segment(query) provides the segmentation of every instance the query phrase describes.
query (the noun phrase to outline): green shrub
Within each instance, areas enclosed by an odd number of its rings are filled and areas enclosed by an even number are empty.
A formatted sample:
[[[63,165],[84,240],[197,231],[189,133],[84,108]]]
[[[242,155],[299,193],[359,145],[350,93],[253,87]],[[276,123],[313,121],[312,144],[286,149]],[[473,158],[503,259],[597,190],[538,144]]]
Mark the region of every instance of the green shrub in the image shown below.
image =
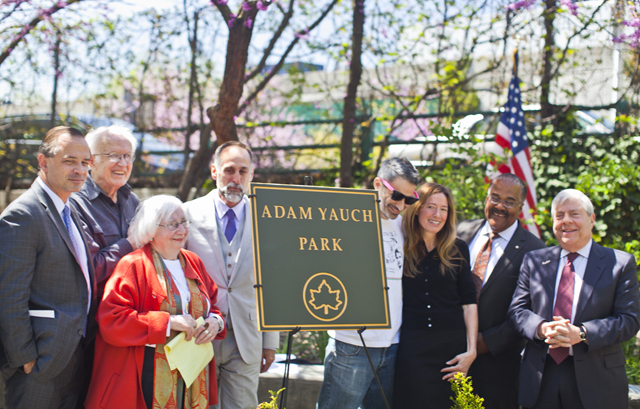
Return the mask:
[[[484,399],[473,393],[473,390],[471,378],[459,372],[455,374],[454,378],[450,380],[452,389],[454,393],[454,397],[450,397],[454,404],[451,409],[484,409],[483,405]]]

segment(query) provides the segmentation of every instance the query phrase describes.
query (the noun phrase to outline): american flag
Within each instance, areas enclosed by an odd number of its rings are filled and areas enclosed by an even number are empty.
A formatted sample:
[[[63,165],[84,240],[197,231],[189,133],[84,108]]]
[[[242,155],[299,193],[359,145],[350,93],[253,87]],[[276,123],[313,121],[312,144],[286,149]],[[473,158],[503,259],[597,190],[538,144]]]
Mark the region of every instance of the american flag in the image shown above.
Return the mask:
[[[535,190],[535,181],[532,170],[530,159],[529,142],[526,131],[519,82],[517,75],[517,52],[514,57],[515,68],[513,77],[510,83],[507,102],[504,106],[504,110],[497,128],[496,143],[504,149],[510,150],[512,154],[508,156],[508,162],[497,167],[498,173],[514,173],[527,184],[527,196],[520,218],[525,220],[524,227],[539,238],[541,231],[533,219],[536,210],[537,200]]]

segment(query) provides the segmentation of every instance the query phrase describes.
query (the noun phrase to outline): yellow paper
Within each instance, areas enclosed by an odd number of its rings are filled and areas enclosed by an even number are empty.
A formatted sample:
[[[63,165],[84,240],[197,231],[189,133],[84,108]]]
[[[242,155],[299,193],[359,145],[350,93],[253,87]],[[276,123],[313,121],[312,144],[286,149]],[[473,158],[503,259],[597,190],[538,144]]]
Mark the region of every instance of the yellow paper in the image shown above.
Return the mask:
[[[196,345],[194,337],[189,341],[185,341],[185,334],[182,332],[164,346],[167,360],[171,370],[178,369],[184,380],[186,387],[190,387],[193,382],[201,371],[206,367],[213,358],[214,355],[212,343]],[[196,320],[199,326],[204,324],[203,317]]]

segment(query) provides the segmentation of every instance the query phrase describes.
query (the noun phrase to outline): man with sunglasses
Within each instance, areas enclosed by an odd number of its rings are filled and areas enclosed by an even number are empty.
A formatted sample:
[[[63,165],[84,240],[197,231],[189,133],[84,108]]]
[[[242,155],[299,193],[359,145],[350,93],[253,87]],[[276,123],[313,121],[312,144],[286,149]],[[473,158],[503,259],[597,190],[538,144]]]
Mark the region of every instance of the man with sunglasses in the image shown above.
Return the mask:
[[[413,165],[405,158],[393,158],[383,162],[374,182],[374,188],[378,191],[386,270],[391,323],[391,329],[385,330],[366,331],[362,333],[383,389],[387,402],[392,402],[392,394],[396,357],[402,314],[403,245],[402,218],[400,214],[405,208],[419,200],[415,189],[419,181],[419,174]],[[387,408],[384,401],[357,331],[353,330],[329,331],[330,339],[326,350],[324,380],[318,400],[318,409],[357,409]]]
[[[472,270],[478,293],[478,308],[479,328],[477,344],[477,357],[470,369],[469,374],[473,380],[474,391],[485,400],[484,404],[487,409],[506,408],[518,409],[518,378],[521,354],[525,341],[507,324],[507,313],[516,285],[523,258],[526,252],[546,247],[543,242],[525,229],[518,220],[527,194],[527,188],[523,181],[514,174],[500,174],[490,185],[485,203],[485,219],[463,221],[457,227],[457,235],[469,245]]]

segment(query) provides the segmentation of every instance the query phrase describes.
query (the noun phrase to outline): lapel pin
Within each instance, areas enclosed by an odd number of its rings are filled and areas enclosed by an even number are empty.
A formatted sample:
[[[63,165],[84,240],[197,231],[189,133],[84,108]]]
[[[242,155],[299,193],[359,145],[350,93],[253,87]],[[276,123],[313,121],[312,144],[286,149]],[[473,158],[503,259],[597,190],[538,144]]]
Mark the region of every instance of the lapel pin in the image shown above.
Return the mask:
[[[550,260],[545,260],[547,261],[542,262],[542,265],[546,265],[546,264],[550,263]]]
[[[520,247],[521,246],[517,245],[516,244],[515,249],[519,249]]]

